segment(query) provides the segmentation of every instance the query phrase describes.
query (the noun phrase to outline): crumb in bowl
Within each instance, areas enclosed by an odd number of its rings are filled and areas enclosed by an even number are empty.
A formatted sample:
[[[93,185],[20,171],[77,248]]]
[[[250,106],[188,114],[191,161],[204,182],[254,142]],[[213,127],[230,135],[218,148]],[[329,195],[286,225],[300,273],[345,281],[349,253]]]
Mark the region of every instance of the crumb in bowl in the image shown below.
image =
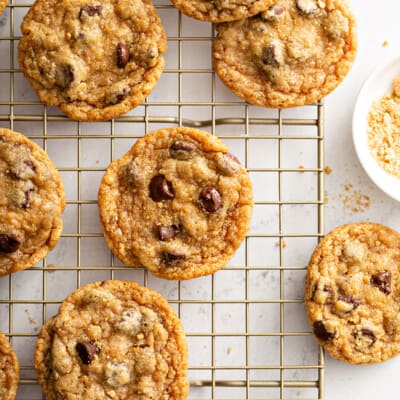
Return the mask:
[[[400,179],[400,75],[393,80],[392,91],[374,102],[369,112],[368,119],[368,143],[371,154],[377,162],[380,167],[388,173]]]

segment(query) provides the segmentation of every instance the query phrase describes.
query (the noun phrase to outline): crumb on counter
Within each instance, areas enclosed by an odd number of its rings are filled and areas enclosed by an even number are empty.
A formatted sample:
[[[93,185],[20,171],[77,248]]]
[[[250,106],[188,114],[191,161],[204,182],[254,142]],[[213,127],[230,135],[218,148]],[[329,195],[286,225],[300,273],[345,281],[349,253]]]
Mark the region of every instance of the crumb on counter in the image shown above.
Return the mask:
[[[382,44],[382,47],[387,47],[389,45],[388,41],[385,40]]]
[[[298,167],[299,170],[301,170],[301,172],[304,171],[305,167],[303,164],[300,164]]]
[[[353,213],[365,212],[370,206],[371,200],[369,195],[362,193],[359,189],[354,189],[352,183],[346,183],[341,185],[344,188],[345,192],[344,194],[339,194],[339,197],[342,201],[343,206],[346,211]]]
[[[368,126],[367,131],[369,148],[372,155],[375,159],[380,167],[388,173],[400,179],[400,75],[393,80],[393,88],[392,92],[375,101],[370,110],[368,117]]]
[[[324,169],[324,173],[328,175],[330,175],[332,172],[333,171],[331,167],[329,166],[325,166]]]

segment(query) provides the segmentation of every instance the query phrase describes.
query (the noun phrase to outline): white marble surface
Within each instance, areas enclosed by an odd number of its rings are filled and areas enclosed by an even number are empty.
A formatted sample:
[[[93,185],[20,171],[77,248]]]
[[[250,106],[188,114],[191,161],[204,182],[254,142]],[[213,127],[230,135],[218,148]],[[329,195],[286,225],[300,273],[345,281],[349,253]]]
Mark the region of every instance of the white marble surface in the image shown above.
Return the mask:
[[[374,221],[382,223],[399,230],[400,226],[399,203],[386,196],[372,183],[364,172],[356,156],[352,142],[351,122],[354,103],[363,82],[381,61],[400,54],[400,27],[398,17],[400,10],[400,2],[393,0],[382,0],[378,2],[371,0],[360,1],[349,0],[358,21],[359,51],[355,65],[343,84],[326,99],[326,153],[326,162],[333,170],[332,174],[326,177],[325,184],[329,201],[325,209],[326,232],[340,224],[359,221]],[[379,398],[397,398],[400,386],[399,373],[400,361],[399,357],[378,365],[366,366],[352,366],[334,361],[330,357],[326,357],[326,400],[336,400],[348,398],[355,400],[371,400]],[[348,194],[342,185],[353,184],[353,189],[370,197],[370,207],[361,207],[361,212],[352,212],[339,196]],[[381,46],[385,41],[389,42],[386,47]]]

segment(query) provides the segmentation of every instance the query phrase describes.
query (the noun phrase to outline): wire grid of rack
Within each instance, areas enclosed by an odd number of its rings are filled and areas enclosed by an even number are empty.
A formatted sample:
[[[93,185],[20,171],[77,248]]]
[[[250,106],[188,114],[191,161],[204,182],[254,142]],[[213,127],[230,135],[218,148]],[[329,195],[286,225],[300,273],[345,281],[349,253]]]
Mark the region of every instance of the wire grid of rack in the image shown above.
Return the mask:
[[[291,399],[323,399],[324,368],[323,352],[315,343],[306,320],[302,297],[306,262],[313,248],[323,234],[323,103],[290,110],[271,110],[250,106],[233,95],[220,84],[211,67],[210,50],[213,33],[212,25],[195,21],[182,15],[168,3],[158,1],[156,5],[168,33],[169,50],[166,56],[166,69],[156,89],[142,106],[115,120],[102,123],[78,123],[67,119],[55,109],[42,106],[19,71],[16,59],[20,22],[31,4],[12,0],[0,20],[0,126],[22,132],[45,149],[61,172],[67,195],[63,235],[56,249],[42,262],[32,269],[0,279],[0,329],[9,336],[21,362],[21,379],[17,399],[44,399],[33,370],[33,350],[37,334],[43,322],[56,313],[60,303],[71,291],[84,284],[101,279],[130,279],[160,291],[176,309],[185,327],[189,344],[189,375],[191,386],[190,399],[256,399],[260,400]],[[107,164],[128,150],[134,141],[151,129],[181,125],[205,129],[223,139],[247,167],[253,182],[255,198],[253,222],[246,240],[226,268],[211,276],[185,282],[174,282],[155,279],[144,270],[123,267],[109,252],[103,239],[97,215],[97,187]]]

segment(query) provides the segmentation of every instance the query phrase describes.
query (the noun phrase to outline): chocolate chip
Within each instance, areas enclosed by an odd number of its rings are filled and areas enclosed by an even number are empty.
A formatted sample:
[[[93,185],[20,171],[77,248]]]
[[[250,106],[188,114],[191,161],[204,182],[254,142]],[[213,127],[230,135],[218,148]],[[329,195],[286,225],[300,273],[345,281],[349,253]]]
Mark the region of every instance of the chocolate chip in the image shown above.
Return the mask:
[[[391,272],[389,271],[383,271],[372,276],[371,279],[371,283],[372,285],[377,287],[380,291],[386,294],[390,294],[391,292]]]
[[[185,255],[181,254],[175,254],[167,252],[163,252],[162,254],[162,258],[164,262],[168,264],[169,263],[180,260],[185,259]]]
[[[353,310],[357,308],[361,303],[362,302],[358,299],[350,295],[344,294],[339,294],[338,297],[338,301],[340,301],[344,302],[353,306]]]
[[[196,146],[192,143],[186,141],[182,141],[178,140],[173,143],[170,147],[169,151],[171,157],[177,159],[182,160],[186,160],[192,157],[192,153],[196,150]]]
[[[265,47],[261,55],[261,60],[263,64],[272,66],[276,67],[284,63],[283,47],[282,43],[277,41],[274,41]]]
[[[80,10],[79,15],[79,19],[82,19],[84,13],[88,15],[88,16],[101,15],[103,7],[102,5],[92,6],[94,5],[84,5]]]
[[[316,0],[296,0],[296,5],[298,9],[302,12],[307,15],[311,15],[315,14],[318,10],[318,6]]]
[[[76,345],[76,350],[83,364],[87,364],[86,365],[90,364],[93,360],[95,355],[99,353],[100,351],[99,347],[92,343],[88,342],[78,342]]]
[[[173,238],[178,234],[180,230],[178,225],[177,224],[173,224],[170,226],[159,226],[158,229],[159,237],[161,241],[167,241]]]
[[[227,152],[228,153],[217,153],[217,163],[219,171],[223,173],[225,175],[231,176],[233,175],[241,169],[241,165],[239,160],[233,155],[231,153]]]
[[[152,178],[149,187],[150,193],[150,197],[157,202],[164,200],[169,200],[174,198],[174,193],[171,182],[167,181],[164,175],[157,175]]]
[[[273,21],[284,14],[285,10],[283,6],[276,4],[271,6],[265,11],[259,14],[261,18],[265,21]]]
[[[18,250],[21,244],[21,243],[17,237],[13,235],[8,234],[0,233],[0,253],[13,253]]]
[[[212,212],[216,212],[222,205],[222,200],[221,195],[216,188],[215,188],[211,186],[205,186],[200,193],[199,198],[200,205],[207,211],[211,213]]]
[[[320,339],[324,341],[330,341],[335,337],[336,331],[330,332],[326,327],[323,321],[315,321],[313,325],[313,330],[315,335]]]
[[[31,205],[31,195],[34,191],[34,188],[30,188],[24,192],[24,199],[21,204],[21,208],[26,209],[30,207]]]
[[[117,93],[116,92],[115,103],[112,104],[116,104],[121,102],[125,99],[127,98],[130,93],[131,89],[128,87],[124,87],[122,90]]]
[[[117,66],[120,68],[124,68],[129,61],[130,57],[129,47],[127,44],[123,43],[118,43],[116,50]]]
[[[73,67],[68,64],[64,64],[59,66],[56,72],[56,81],[57,85],[65,89],[69,87],[74,80],[75,79]]]
[[[375,334],[371,329],[367,328],[362,328],[360,332],[361,332],[361,335],[370,339],[371,341],[371,345],[374,344],[377,339]]]
[[[33,164],[32,160],[28,159],[24,159],[23,162],[26,166],[33,170],[35,170],[34,164]]]

